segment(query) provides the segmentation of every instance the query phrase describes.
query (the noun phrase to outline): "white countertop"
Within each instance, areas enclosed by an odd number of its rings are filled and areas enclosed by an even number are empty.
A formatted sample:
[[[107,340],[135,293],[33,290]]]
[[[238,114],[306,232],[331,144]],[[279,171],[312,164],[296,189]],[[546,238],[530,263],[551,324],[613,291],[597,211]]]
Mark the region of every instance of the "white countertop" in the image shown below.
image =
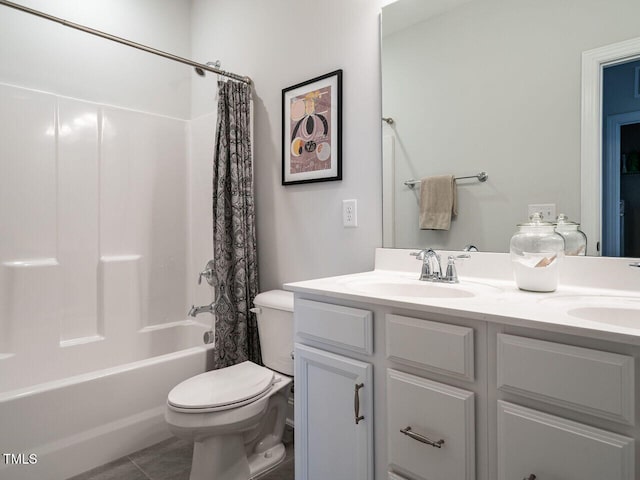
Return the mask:
[[[463,318],[546,330],[632,344],[640,345],[640,269],[628,266],[630,259],[564,258],[560,287],[553,293],[526,292],[518,289],[511,276],[509,254],[474,253],[472,257],[458,262],[459,284],[432,283],[419,281],[420,263],[408,255],[411,250],[377,249],[376,254],[376,267],[373,271],[284,284],[285,289],[295,292],[414,310]],[[442,252],[443,259],[450,253],[457,254],[461,252]],[[430,296],[424,296],[420,294],[421,288]],[[452,298],[447,295],[467,295]]]

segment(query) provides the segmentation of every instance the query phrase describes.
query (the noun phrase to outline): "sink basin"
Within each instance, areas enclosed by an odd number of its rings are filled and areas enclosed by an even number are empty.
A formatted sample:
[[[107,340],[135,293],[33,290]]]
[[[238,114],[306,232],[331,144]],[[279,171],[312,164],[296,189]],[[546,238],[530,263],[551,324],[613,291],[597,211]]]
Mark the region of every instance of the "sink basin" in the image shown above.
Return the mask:
[[[420,281],[414,278],[397,277],[382,275],[377,275],[369,277],[350,278],[342,283],[345,289],[356,292],[378,297],[387,297],[419,299],[458,299],[471,298],[484,293],[494,294],[503,291],[500,288],[481,283],[463,280],[459,283],[455,284],[439,283]]]
[[[355,282],[349,285],[351,289],[374,296],[393,297],[408,297],[439,298],[467,298],[476,296],[474,292],[461,288],[456,285],[438,284],[417,281],[413,282],[393,282],[381,281],[379,282]]]
[[[620,308],[640,309],[640,297],[634,296],[593,295],[553,295],[540,299],[539,303],[551,305],[556,305],[560,307],[567,307]]]
[[[630,328],[640,328],[640,309],[636,308],[622,308],[613,306],[609,307],[605,306],[601,307],[590,306],[571,309],[567,311],[568,315],[585,320],[612,325]]]
[[[632,296],[590,295],[560,295],[553,296],[540,300],[540,303],[557,306],[563,309],[567,309],[566,314],[573,317],[588,321],[617,326],[631,328],[640,328],[640,297]]]

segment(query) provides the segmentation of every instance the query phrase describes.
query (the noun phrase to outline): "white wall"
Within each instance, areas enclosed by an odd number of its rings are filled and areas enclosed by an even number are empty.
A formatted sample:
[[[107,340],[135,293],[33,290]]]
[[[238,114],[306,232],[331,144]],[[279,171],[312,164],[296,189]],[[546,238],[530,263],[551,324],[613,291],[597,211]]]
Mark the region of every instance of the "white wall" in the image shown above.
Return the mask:
[[[4,6],[0,6],[0,78],[5,83],[87,100],[186,119],[190,117],[190,83],[193,71],[190,67],[51,22]],[[178,55],[188,57],[190,48],[190,15],[189,0],[55,0],[21,0],[21,4],[58,17]]]
[[[308,0],[279,0],[266,2],[258,0],[192,0],[192,57],[200,61],[221,59],[223,69],[250,76],[254,82],[254,149],[260,290],[279,288],[284,282],[372,269],[374,249],[382,244],[381,205],[381,167],[379,41],[378,24],[379,2],[367,0],[330,0],[323,2]],[[281,182],[282,142],[281,93],[284,88],[340,68],[344,70],[343,83],[343,181],[282,187]],[[216,88],[209,83],[193,81],[193,117],[210,111],[209,102]],[[345,229],[342,225],[341,211],[342,199],[358,199],[358,229]],[[206,224],[201,235],[212,235]]]
[[[393,127],[384,126],[385,132],[396,137],[396,247],[426,246],[456,249],[472,242],[485,251],[507,251],[516,224],[526,220],[528,203],[556,203],[558,213],[563,212],[578,222],[580,218],[580,117],[581,55],[583,51],[639,36],[636,20],[640,14],[640,3],[634,0],[598,1],[520,0],[516,2],[485,0],[471,2],[448,13],[384,38],[383,57],[384,114],[397,120]],[[418,229],[417,187],[414,193],[401,184],[404,180],[438,174],[470,175],[485,170],[490,179],[485,183],[462,181],[458,189],[458,216],[449,232],[422,231]]]

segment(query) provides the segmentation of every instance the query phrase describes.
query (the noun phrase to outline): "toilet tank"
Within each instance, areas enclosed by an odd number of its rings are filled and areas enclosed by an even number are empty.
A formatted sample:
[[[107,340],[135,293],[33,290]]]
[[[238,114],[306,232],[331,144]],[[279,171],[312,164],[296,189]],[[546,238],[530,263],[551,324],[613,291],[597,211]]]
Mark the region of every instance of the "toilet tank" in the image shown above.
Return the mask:
[[[293,293],[280,290],[273,290],[258,294],[254,300],[255,308],[251,310],[256,313],[261,349],[262,359],[265,366],[276,371],[289,376],[293,376],[293,361],[292,357],[293,347]]]

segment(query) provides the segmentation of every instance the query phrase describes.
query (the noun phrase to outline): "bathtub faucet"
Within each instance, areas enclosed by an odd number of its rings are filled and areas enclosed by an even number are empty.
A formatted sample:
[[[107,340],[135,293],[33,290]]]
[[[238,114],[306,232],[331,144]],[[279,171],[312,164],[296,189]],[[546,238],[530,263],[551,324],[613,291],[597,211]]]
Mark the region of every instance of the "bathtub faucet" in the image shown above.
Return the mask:
[[[188,315],[192,317],[196,317],[198,314],[205,313],[209,313],[213,314],[215,310],[216,305],[215,301],[210,304],[205,306],[199,306],[197,307],[193,305],[192,306],[188,313]]]

